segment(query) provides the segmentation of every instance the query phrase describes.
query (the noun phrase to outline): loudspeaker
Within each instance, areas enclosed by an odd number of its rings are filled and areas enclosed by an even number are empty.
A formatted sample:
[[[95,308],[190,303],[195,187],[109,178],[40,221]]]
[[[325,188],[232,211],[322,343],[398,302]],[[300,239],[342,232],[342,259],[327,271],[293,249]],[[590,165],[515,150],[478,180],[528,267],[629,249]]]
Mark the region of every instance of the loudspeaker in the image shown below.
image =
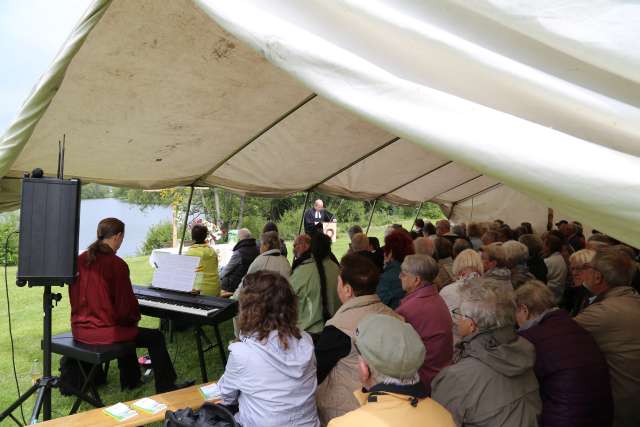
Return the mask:
[[[80,202],[80,181],[76,179],[67,180],[52,178],[24,178],[22,182],[22,195],[20,217],[20,229],[17,283],[20,287],[27,283],[31,286],[71,284],[75,278],[78,249]]]

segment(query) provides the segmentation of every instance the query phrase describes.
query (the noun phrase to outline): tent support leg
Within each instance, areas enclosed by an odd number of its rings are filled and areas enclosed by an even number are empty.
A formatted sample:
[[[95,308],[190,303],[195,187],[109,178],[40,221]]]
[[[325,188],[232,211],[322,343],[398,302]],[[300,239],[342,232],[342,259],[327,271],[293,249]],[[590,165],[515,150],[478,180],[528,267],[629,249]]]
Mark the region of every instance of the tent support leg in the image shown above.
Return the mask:
[[[240,229],[242,225],[244,213],[245,197],[246,196],[242,195],[240,197],[239,212],[239,216],[237,229]]]
[[[370,216],[365,234],[368,234],[372,221],[373,216],[374,214],[378,199],[374,199],[374,202],[372,207]]]
[[[450,208],[449,213],[447,216],[447,218],[449,221],[451,217],[452,217],[454,209],[456,205],[456,202],[453,202],[451,206],[451,210]]]
[[[309,199],[310,194],[310,190],[306,192],[305,200],[303,206],[302,214],[299,227],[299,230],[298,234],[301,234],[302,232],[303,225],[304,221],[304,216],[306,209],[307,204]]]
[[[414,222],[411,226],[411,229],[413,229],[413,227],[415,224],[420,214],[420,212],[422,208],[424,202],[421,202],[418,208],[417,209],[416,214],[416,218],[415,216]]]
[[[190,212],[191,205],[194,191],[194,187],[193,184],[190,188],[190,192],[187,206],[184,220],[182,234],[179,249],[178,254],[182,254],[182,251],[184,243],[188,221],[188,217]]]

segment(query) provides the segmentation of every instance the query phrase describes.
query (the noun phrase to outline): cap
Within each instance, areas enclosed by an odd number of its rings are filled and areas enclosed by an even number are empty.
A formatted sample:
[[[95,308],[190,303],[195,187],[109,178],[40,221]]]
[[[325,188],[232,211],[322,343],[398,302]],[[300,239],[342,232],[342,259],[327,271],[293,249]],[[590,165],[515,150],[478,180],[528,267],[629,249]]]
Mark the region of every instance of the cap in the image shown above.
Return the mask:
[[[389,315],[376,314],[368,316],[359,322],[356,332],[355,345],[359,352],[366,362],[378,372],[393,378],[408,378],[415,374],[424,363],[426,352],[424,345],[420,337],[411,325]]]

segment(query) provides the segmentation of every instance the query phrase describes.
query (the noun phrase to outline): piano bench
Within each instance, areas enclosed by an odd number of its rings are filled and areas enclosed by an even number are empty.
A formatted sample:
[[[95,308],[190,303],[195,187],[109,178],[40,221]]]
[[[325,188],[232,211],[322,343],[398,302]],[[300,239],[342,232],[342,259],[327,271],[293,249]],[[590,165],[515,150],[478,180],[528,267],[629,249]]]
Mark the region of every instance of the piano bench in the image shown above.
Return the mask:
[[[86,401],[95,407],[100,407],[104,406],[93,381],[100,365],[106,364],[108,369],[109,362],[117,358],[136,351],[136,347],[134,342],[126,342],[101,345],[85,344],[74,340],[71,332],[65,333],[53,336],[51,346],[52,352],[76,360],[84,379],[84,383],[79,391],[70,386],[66,385],[72,391],[76,398],[71,410],[70,415],[76,413],[82,400]],[[80,362],[86,362],[92,366],[88,374]],[[90,388],[91,396],[86,393]]]

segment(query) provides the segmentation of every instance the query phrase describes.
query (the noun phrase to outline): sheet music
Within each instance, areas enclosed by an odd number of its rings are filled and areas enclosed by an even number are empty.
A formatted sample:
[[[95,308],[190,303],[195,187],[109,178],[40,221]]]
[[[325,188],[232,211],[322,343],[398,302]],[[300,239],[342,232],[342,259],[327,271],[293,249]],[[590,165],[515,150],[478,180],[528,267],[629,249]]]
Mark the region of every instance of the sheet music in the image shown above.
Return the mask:
[[[153,274],[152,287],[183,292],[190,292],[193,288],[196,276],[196,270],[200,262],[200,257],[194,256],[179,255],[167,253],[158,253],[155,261],[156,269]]]

